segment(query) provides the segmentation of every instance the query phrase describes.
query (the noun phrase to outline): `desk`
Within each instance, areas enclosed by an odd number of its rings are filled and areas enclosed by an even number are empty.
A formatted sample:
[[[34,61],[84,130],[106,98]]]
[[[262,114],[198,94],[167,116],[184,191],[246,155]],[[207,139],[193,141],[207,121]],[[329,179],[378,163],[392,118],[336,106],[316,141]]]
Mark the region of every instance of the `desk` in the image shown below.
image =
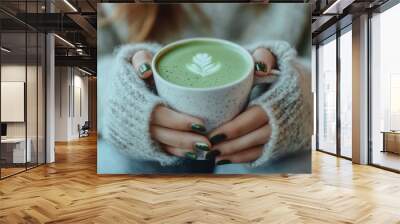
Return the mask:
[[[31,146],[32,142],[30,138],[27,138],[26,141],[28,143],[26,149],[27,149],[25,153],[25,138],[4,138],[6,139],[1,139],[2,151],[1,153],[4,160],[5,158],[7,164],[8,163],[20,163],[31,162]]]
[[[390,152],[398,154],[400,154],[400,131],[384,131],[380,133],[383,133],[383,148],[382,152]]]

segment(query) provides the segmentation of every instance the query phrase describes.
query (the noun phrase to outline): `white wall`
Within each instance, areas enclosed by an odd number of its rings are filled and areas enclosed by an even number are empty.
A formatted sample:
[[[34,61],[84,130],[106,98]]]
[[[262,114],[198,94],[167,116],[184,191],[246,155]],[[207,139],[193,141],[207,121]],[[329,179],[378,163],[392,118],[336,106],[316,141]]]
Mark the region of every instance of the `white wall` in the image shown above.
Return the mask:
[[[75,104],[74,108],[75,112],[72,120],[72,130],[71,135],[75,138],[77,138],[79,134],[77,128],[78,124],[83,125],[85,121],[88,121],[88,76],[84,77],[80,75],[83,73],[79,73],[79,75],[75,75],[74,78],[74,91],[75,97],[74,95]],[[80,100],[78,97],[79,93],[77,92],[80,91]],[[80,106],[79,103],[79,99],[80,101]],[[81,111],[78,110],[80,109]]]
[[[56,67],[55,70],[55,141],[64,141],[68,140],[68,124],[69,110],[68,112],[69,104],[68,102],[69,98],[68,93],[69,91],[70,77],[68,76],[69,68],[65,67]]]
[[[88,78],[81,72],[78,69],[70,67],[56,67],[55,96],[55,141],[67,141],[79,138],[78,125],[83,125],[88,119]]]
[[[10,64],[6,65],[1,65],[1,81],[5,82],[9,81],[26,82],[25,78],[26,74],[28,77],[29,85],[33,85],[36,86],[36,81],[31,76],[36,76],[36,67],[32,66],[18,65],[13,65]],[[29,121],[28,128],[28,137],[31,132],[30,127],[32,130],[36,130],[36,121],[37,117],[36,113],[32,113],[31,111],[36,111],[36,88],[27,88],[27,106],[31,106],[30,107],[27,114],[28,123]],[[25,137],[25,130],[26,122],[7,122],[7,137]],[[1,108],[1,110],[7,110],[7,108]],[[31,104],[32,101],[35,104]],[[30,123],[34,121],[34,124]]]

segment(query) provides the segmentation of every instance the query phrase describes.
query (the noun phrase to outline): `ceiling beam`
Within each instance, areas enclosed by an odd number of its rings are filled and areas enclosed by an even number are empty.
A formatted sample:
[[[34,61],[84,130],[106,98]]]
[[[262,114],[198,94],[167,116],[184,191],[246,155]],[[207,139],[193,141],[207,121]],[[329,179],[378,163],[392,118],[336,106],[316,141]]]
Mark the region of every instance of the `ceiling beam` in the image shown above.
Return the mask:
[[[333,2],[323,10],[323,14],[342,14],[344,10],[345,9],[352,4],[356,0],[337,0]]]
[[[78,14],[67,14],[67,16],[83,29],[91,38],[96,38],[97,33],[96,28],[91,25],[82,15]]]
[[[96,71],[97,69],[97,59],[93,57],[89,56],[55,56],[55,65],[58,66],[65,66],[82,67],[86,67],[93,71]]]

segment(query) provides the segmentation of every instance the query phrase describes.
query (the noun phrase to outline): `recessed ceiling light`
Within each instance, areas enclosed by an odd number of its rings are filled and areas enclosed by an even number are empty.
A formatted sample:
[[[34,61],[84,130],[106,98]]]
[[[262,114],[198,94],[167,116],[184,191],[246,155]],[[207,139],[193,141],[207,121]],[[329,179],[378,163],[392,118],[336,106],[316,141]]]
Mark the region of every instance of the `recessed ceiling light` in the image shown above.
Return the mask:
[[[336,6],[337,8],[337,4],[342,0],[337,0],[332,4],[325,10],[324,11],[322,14],[332,13],[331,12],[331,10],[335,8]]]
[[[89,72],[78,67],[78,71],[79,70],[84,73],[90,76],[91,76],[93,75]]]
[[[324,10],[322,14],[326,15],[329,14],[342,14],[344,9],[351,5],[356,0],[337,0],[333,2],[328,8]]]
[[[78,10],[67,0],[63,0],[65,4],[67,4],[73,11],[78,12]]]
[[[1,47],[1,51],[3,51],[7,53],[10,53],[12,51],[4,47]]]
[[[75,48],[75,45],[74,45],[70,42],[60,36],[56,34],[53,35],[62,41],[66,44],[73,48]]]

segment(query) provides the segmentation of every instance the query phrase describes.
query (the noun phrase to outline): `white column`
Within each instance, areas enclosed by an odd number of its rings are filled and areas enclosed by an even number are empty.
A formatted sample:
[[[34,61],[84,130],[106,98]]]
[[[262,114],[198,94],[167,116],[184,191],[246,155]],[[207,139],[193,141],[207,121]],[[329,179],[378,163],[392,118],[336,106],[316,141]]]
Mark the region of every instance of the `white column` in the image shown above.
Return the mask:
[[[46,57],[47,62],[46,81],[47,88],[46,95],[46,101],[47,105],[46,112],[47,117],[46,118],[46,141],[47,145],[46,152],[46,163],[51,163],[55,161],[55,147],[54,143],[55,125],[55,49],[54,34],[47,34],[46,41],[47,48]]]
[[[352,103],[352,159],[354,163],[363,164],[368,164],[368,60],[367,62],[368,54],[368,15],[363,15],[353,20],[352,29],[352,53],[353,51],[352,60],[353,64],[352,68],[353,72],[352,89],[353,98]]]
[[[55,42],[53,34],[50,33],[46,35],[46,97],[46,163],[50,163],[55,162],[55,146],[54,142],[55,128]],[[54,12],[54,6],[50,1],[46,1],[46,12]]]

